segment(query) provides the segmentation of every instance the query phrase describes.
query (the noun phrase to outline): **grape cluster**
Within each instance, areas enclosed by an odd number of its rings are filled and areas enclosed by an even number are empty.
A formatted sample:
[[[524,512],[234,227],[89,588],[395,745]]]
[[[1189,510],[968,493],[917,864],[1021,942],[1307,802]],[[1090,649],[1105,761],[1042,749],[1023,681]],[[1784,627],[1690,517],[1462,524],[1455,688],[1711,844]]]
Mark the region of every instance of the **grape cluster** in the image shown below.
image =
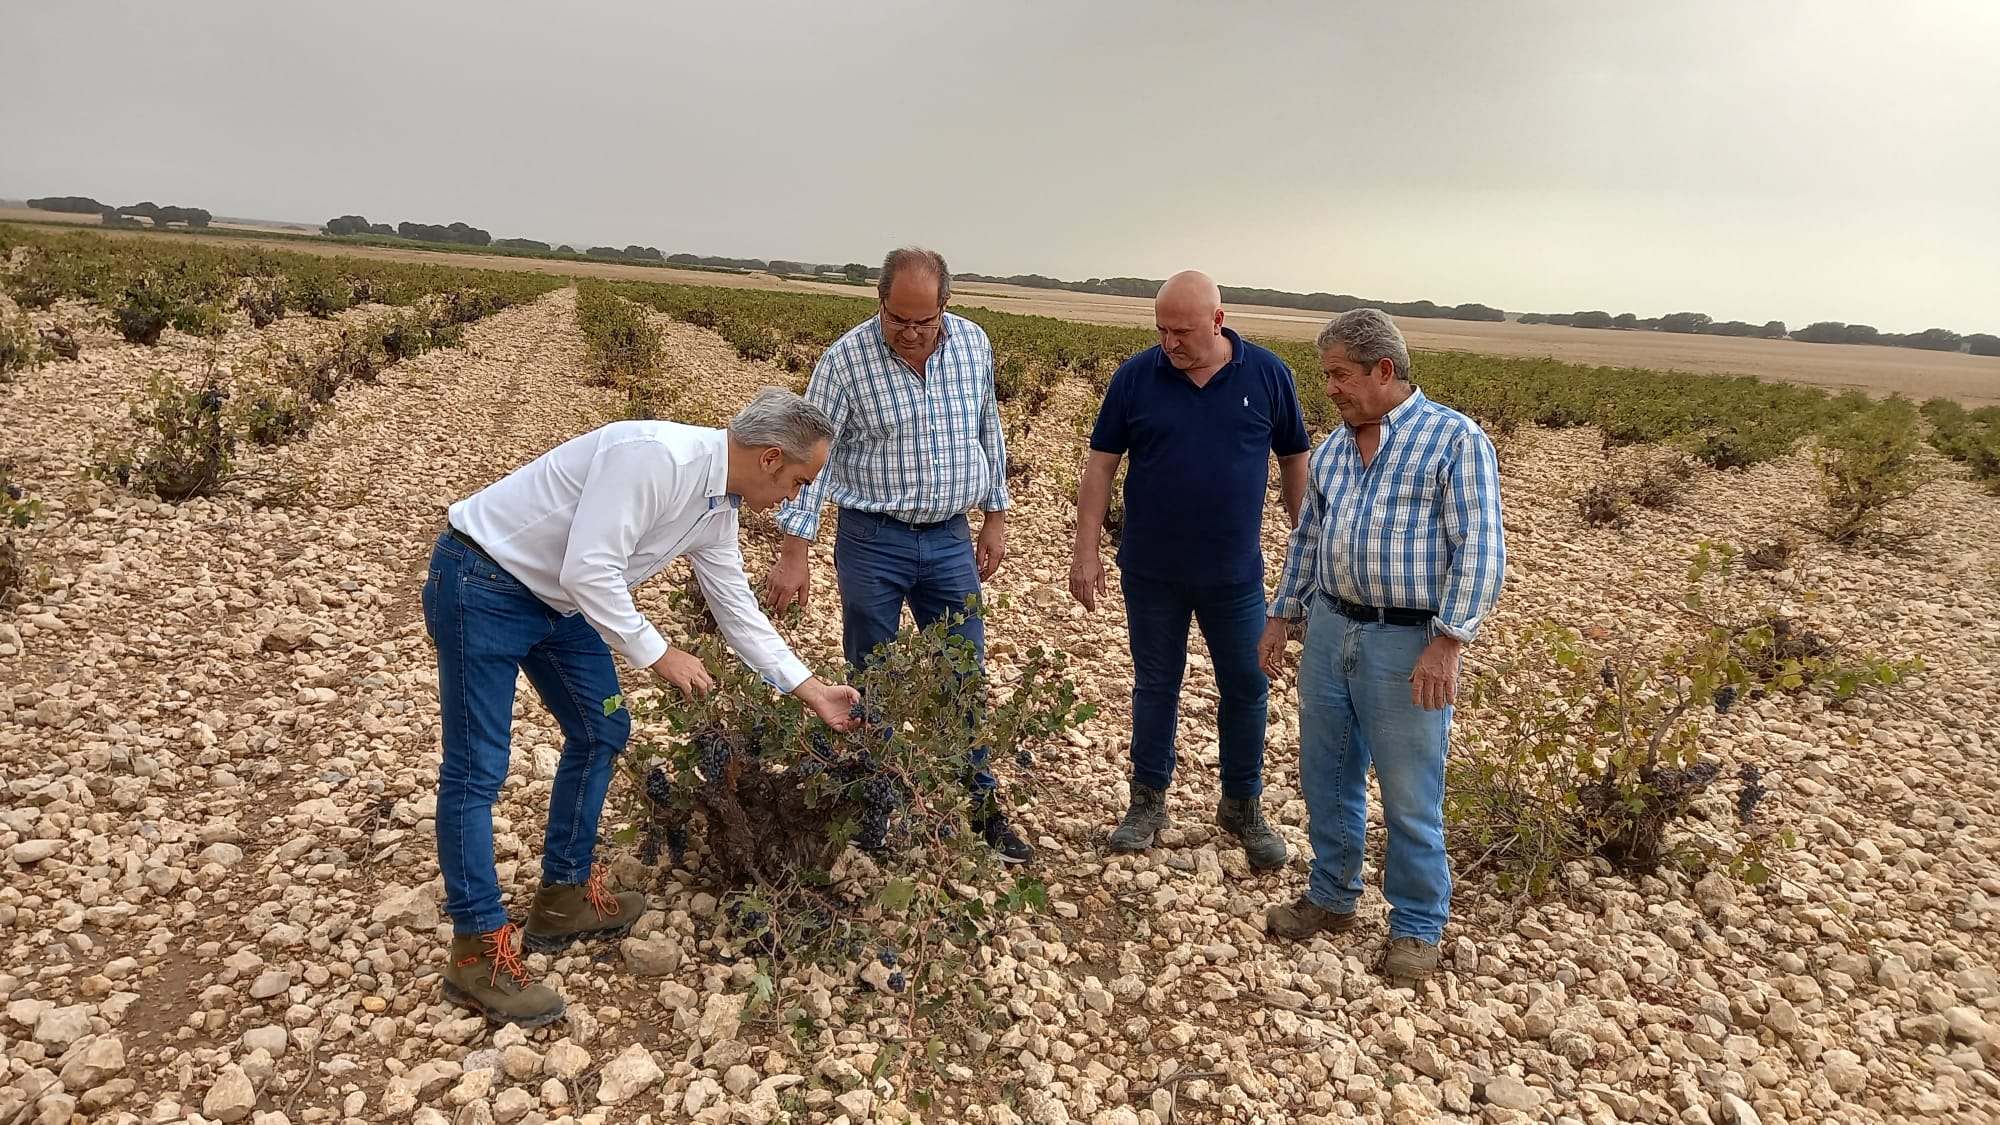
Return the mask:
[[[1738,698],[1738,689],[1733,685],[1724,684],[1714,690],[1712,700],[1716,711],[1720,714],[1726,714]]]
[[[695,736],[694,743],[697,753],[697,766],[704,778],[712,783],[720,784],[726,775],[726,770],[733,750],[726,739],[716,733],[703,733]]]
[[[905,974],[899,969],[890,973],[887,982],[888,987],[892,992],[900,994],[905,990],[906,984]]]
[[[887,777],[873,776],[863,782],[861,788],[863,811],[861,825],[855,837],[856,843],[865,850],[877,850],[886,845],[892,809],[895,804],[895,787]]]
[[[1756,804],[1769,792],[1761,783],[1761,770],[1758,766],[1746,762],[1741,765],[1738,776],[1744,785],[1738,794],[1737,809],[1740,822],[1747,825],[1753,821]]]
[[[1016,752],[1015,759],[1016,765],[1022,769],[1032,769],[1035,764],[1035,756],[1031,750],[1021,749]]]
[[[665,832],[667,849],[671,865],[675,867],[681,867],[684,858],[687,842],[687,835],[684,827],[676,825],[668,827]]]
[[[656,765],[651,769],[646,778],[644,788],[647,797],[656,810],[663,811],[668,808],[671,798],[671,780],[664,767]]]
[[[878,953],[878,959],[884,968],[893,968],[897,965],[898,956],[897,952],[893,947],[883,946]]]
[[[659,861],[665,831],[657,822],[649,821],[641,840],[639,851],[639,858],[642,864],[651,867]]]
[[[1606,688],[1611,688],[1615,687],[1617,682],[1615,673],[1609,664],[1601,666],[1599,674],[1601,681]]]

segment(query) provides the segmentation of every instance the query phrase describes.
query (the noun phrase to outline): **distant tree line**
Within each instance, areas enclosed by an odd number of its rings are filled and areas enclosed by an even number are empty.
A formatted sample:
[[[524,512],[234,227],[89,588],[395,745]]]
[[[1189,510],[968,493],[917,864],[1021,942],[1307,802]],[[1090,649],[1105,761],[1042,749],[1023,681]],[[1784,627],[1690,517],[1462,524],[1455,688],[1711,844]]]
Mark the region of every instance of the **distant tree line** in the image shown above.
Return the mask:
[[[586,256],[645,262],[650,261],[658,262],[666,260],[666,256],[658,248],[629,245],[622,250],[603,246],[590,247],[585,252]]]
[[[1716,321],[1701,312],[1678,312],[1655,318],[1640,318],[1630,312],[1612,315],[1598,309],[1567,314],[1522,314],[1517,322],[1597,329],[1614,329],[1792,340],[1804,342],[1883,345],[1939,351],[1967,351],[1979,355],[2000,355],[2000,337],[1982,332],[1964,336],[1947,329],[1935,328],[1908,334],[1885,333],[1869,325],[1827,321],[1814,323],[1790,332],[1783,321],[1770,321],[1760,327],[1743,321]]]
[[[114,208],[89,197],[45,197],[26,201],[30,208],[65,213],[99,214],[103,225],[118,227],[135,227],[141,225],[136,218],[150,219],[156,228],[164,228],[173,223],[180,223],[192,228],[204,228],[210,225],[213,216],[207,209],[172,206],[163,207],[149,201]]]
[[[1430,301],[1404,302],[1372,301],[1348,295],[1322,292],[1302,293],[1264,288],[1221,286],[1224,302],[1339,313],[1362,307],[1376,307],[1395,315],[1416,318],[1437,318],[1478,321],[1503,321],[1506,315],[1500,309],[1475,302],[1444,307]],[[1132,277],[1094,278],[1075,283],[1036,274],[1000,276],[967,273],[956,275],[959,280],[1016,285],[1025,287],[1094,293],[1149,299],[1156,295],[1164,281]]]
[[[327,221],[322,227],[322,232],[330,236],[365,235],[402,238],[417,241],[460,245],[487,246],[492,240],[489,232],[460,222],[441,225],[402,222],[392,229],[385,224],[372,224],[362,215],[345,215]]]

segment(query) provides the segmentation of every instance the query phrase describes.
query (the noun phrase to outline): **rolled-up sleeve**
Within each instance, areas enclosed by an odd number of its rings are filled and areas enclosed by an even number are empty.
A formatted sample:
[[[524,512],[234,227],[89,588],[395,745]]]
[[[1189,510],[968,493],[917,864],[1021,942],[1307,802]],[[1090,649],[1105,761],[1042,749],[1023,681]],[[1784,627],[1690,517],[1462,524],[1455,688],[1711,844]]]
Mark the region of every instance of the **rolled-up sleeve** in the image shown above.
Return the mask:
[[[994,360],[990,343],[982,336],[980,343],[988,376],[983,381],[984,400],[979,431],[979,441],[987,462],[990,478],[988,490],[978,506],[985,512],[1004,511],[1011,507],[1011,497],[1007,484],[1005,439],[994,380]]]
[[[1488,437],[1475,428],[1460,438],[1448,469],[1443,517],[1447,541],[1451,554],[1437,613],[1439,630],[1470,644],[1500,595],[1504,578],[1505,552],[1497,458]]]
[[[778,689],[789,694],[813,674],[791,650],[762,611],[747,581],[737,535],[737,521],[732,517],[716,519],[700,541],[685,552],[709,607],[725,640],[741,659]]]
[[[589,623],[612,648],[638,669],[652,666],[670,647],[662,635],[637,609],[626,581],[626,567],[643,533],[657,521],[676,489],[677,467],[657,457],[654,445],[639,440],[608,445],[592,460],[579,497],[558,579],[559,585]]]
[[[830,450],[838,447],[848,421],[849,410],[845,391],[846,363],[835,348],[829,348],[822,356],[809,380],[803,397],[824,412],[832,423],[834,431],[829,444]],[[833,470],[830,462],[794,499],[786,501],[775,514],[775,520],[785,533],[809,541],[816,540]]]
[[[1297,527],[1291,532],[1285,562],[1268,613],[1269,617],[1294,620],[1307,616],[1308,600],[1319,585],[1317,574],[1323,526],[1328,510],[1322,483],[1327,443],[1322,443],[1309,460],[1307,488]]]

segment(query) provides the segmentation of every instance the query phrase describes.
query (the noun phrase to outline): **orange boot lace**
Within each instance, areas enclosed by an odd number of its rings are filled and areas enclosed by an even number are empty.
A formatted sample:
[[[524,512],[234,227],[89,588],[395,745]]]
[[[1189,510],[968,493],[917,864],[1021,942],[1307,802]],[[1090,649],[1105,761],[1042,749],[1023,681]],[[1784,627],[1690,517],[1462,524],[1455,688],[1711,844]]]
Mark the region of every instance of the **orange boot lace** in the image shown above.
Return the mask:
[[[586,893],[589,902],[600,918],[619,915],[622,908],[616,896],[605,883],[609,868],[607,864],[598,863],[593,866],[592,873],[586,884]]]
[[[509,975],[517,988],[527,989],[535,983],[518,951],[518,926],[511,921],[486,936],[486,953],[492,963],[492,970],[489,976],[489,985],[497,986],[500,973],[504,971]]]

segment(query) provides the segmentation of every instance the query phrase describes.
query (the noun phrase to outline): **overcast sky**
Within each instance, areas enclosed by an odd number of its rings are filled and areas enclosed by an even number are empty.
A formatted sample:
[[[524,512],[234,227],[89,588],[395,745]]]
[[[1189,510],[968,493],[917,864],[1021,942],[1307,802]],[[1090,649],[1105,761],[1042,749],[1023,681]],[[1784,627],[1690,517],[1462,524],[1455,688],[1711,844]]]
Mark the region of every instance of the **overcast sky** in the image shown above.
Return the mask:
[[[206,207],[218,214],[312,221],[357,212],[376,222],[469,222],[497,236],[827,262],[876,261],[892,244],[931,244],[960,272],[1159,276],[1197,266],[1226,283],[1544,311],[1705,311],[1720,319],[1847,320],[1894,330],[2000,331],[2000,3],[1995,0],[1733,0],[1374,3],[1001,0],[994,2],[548,2],[130,3],[66,0],[0,10],[0,197],[61,194]]]

